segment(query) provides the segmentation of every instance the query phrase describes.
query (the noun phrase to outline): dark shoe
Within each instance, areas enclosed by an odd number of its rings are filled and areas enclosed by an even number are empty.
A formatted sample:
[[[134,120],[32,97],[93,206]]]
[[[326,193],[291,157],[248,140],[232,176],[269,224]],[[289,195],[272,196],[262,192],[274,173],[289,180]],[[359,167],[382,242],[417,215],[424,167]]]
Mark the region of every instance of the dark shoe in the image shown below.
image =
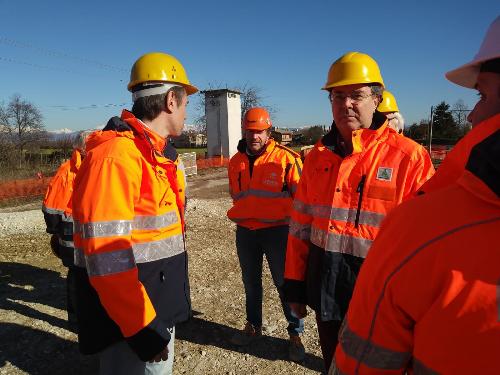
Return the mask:
[[[239,346],[245,346],[262,337],[262,331],[261,327],[254,327],[251,323],[247,322],[243,330],[238,332],[231,337],[229,341],[233,344]]]
[[[304,361],[305,357],[305,349],[303,345],[299,336],[295,335],[290,335],[289,348],[288,347],[289,355],[289,359],[292,361],[296,362],[300,362]]]

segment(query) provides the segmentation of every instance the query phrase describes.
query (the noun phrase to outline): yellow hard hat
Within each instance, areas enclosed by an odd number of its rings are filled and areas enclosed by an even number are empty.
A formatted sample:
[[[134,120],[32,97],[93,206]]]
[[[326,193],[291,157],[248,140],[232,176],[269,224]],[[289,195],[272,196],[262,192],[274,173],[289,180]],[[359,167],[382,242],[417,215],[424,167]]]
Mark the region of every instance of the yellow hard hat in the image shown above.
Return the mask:
[[[379,105],[377,109],[378,111],[383,113],[392,112],[399,112],[399,109],[397,103],[393,94],[386,90],[384,90],[382,97],[382,101]]]
[[[152,52],[141,56],[134,64],[131,70],[130,79],[127,90],[132,91],[133,87],[139,84],[152,82],[178,84],[184,87],[188,95],[195,94],[198,90],[195,86],[191,85],[184,68],[180,62],[175,57],[165,53],[157,52]]]
[[[335,87],[356,84],[363,84],[378,83],[384,87],[384,84],[378,65],[375,60],[366,54],[358,52],[348,52],[333,63],[329,69],[327,81],[322,90],[330,90]]]

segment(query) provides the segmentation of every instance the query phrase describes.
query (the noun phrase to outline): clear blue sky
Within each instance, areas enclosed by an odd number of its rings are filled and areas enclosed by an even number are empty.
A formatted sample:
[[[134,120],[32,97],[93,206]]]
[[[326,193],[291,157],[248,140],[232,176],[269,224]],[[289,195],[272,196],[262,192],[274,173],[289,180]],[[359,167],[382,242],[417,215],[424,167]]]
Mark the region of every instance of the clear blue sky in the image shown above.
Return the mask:
[[[131,65],[142,54],[153,51],[162,51],[174,55],[184,64],[191,82],[204,90],[210,83],[225,84],[229,87],[246,83],[262,88],[267,104],[277,108],[274,125],[295,127],[312,124],[331,124],[331,115],[326,93],[320,89],[324,83],[330,64],[347,51],[362,51],[378,60],[387,88],[395,94],[401,111],[409,124],[429,116],[430,107],[444,100],[451,104],[462,98],[470,108],[476,101],[475,92],[453,85],[444,78],[445,72],[473,59],[488,26],[500,12],[500,2],[481,0],[361,1],[305,0],[191,1],[124,1],[0,0],[0,101],[6,102],[16,92],[42,109],[46,129],[85,129],[104,124],[109,117],[120,113],[120,109],[130,107],[130,95],[126,89]],[[193,98],[186,123],[194,122]]]

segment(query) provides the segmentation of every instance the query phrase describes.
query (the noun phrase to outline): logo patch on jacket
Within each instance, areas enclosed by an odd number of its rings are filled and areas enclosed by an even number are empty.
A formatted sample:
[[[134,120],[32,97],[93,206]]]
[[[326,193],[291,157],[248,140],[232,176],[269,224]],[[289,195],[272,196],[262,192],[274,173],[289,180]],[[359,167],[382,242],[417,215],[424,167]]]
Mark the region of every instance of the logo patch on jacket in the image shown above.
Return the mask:
[[[271,172],[270,174],[269,172],[268,178],[267,178],[262,181],[263,183],[263,184],[271,186],[278,186],[279,184],[278,177],[279,177],[277,173],[273,172]]]
[[[379,167],[377,173],[376,179],[379,180],[386,181],[390,181],[392,180],[393,168],[383,167]]]

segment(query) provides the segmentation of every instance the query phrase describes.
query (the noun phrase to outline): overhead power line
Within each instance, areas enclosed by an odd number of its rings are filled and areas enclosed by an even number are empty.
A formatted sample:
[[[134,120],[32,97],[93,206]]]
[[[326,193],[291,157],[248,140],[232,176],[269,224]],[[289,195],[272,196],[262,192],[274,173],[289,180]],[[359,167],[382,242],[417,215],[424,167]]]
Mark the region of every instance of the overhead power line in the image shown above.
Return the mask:
[[[28,66],[39,69],[44,69],[75,74],[83,76],[89,76],[89,74],[84,73],[80,71],[77,71],[64,68],[47,66],[19,60],[0,56],[0,61],[11,63]]]
[[[122,108],[127,106],[131,104],[129,103],[120,103],[116,104],[112,103],[107,103],[109,104],[92,104],[80,106],[55,105],[47,106],[47,108],[57,109],[60,110],[64,111],[85,110],[92,109],[109,108],[113,108],[117,107]]]
[[[20,48],[33,50],[43,55],[48,56],[69,60],[75,61],[84,64],[89,65],[89,64],[101,69],[109,71],[126,72],[128,73],[128,69],[121,67],[103,63],[95,60],[80,57],[76,56],[70,54],[49,49],[37,46],[32,43],[24,42],[0,36],[0,44],[8,45],[16,48]]]

